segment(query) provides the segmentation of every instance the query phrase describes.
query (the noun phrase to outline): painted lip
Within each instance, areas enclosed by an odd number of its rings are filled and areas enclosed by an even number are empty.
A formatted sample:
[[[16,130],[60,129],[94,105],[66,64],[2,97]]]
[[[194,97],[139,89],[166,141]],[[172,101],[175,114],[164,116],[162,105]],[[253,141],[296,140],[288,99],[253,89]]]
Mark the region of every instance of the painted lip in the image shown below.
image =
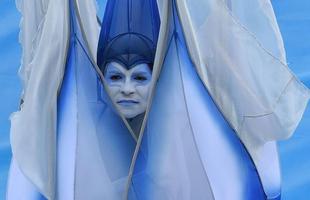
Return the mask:
[[[123,106],[130,106],[140,103],[138,101],[132,100],[121,100],[116,102],[118,103],[116,104],[119,104]]]

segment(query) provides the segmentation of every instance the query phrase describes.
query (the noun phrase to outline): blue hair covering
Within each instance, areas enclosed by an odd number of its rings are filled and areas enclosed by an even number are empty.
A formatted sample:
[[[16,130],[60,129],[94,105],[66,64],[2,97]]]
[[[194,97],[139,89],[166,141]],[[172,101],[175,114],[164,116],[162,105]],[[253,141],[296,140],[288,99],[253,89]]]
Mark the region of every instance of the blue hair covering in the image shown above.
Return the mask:
[[[104,18],[103,17],[102,27],[99,40],[97,55],[97,62],[100,69],[104,74],[106,63],[114,61],[119,62],[129,69],[140,63],[148,63],[150,67],[153,65],[159,31],[160,19],[156,1],[152,0],[138,0],[134,1],[130,0],[116,0],[114,1],[108,1]]]

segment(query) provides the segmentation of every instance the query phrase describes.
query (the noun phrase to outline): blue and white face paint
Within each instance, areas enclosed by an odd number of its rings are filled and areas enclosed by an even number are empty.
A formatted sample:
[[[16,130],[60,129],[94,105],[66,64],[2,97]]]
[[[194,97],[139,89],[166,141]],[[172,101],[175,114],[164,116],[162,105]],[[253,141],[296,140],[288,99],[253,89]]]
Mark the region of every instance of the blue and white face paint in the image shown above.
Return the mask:
[[[152,75],[148,64],[144,63],[139,64],[129,69],[116,61],[107,63],[104,75],[106,84],[110,94],[111,99],[115,104],[117,108],[120,112],[125,118],[130,119],[135,117],[140,114],[144,113],[146,109],[148,101]]]

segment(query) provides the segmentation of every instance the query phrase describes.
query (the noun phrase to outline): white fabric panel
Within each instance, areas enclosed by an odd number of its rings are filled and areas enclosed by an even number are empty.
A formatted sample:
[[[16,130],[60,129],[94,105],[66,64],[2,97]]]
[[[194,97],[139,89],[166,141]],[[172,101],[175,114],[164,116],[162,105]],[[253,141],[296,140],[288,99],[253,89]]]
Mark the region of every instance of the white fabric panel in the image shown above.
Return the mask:
[[[285,63],[286,61],[284,46],[280,32],[270,0],[249,1],[241,0],[243,1],[230,0],[226,0],[228,9],[230,8],[231,14],[234,18],[234,20],[249,31],[249,34],[252,34],[261,45],[274,56],[280,60]]]
[[[164,2],[166,1],[161,0],[157,0],[158,8],[161,19],[162,18],[164,17],[162,16],[164,11],[163,9],[165,8],[163,7],[168,5]]]
[[[242,15],[235,12],[237,19],[222,0],[198,0],[194,2],[189,0],[177,0],[178,9],[191,57],[201,78],[217,105],[250,152],[254,158],[258,149],[267,142],[273,140],[285,139],[292,134],[302,116],[310,95],[309,90],[299,82],[284,63],[282,42],[270,3],[266,1],[262,4],[252,0],[250,5],[266,5],[256,7],[255,11],[250,15],[253,21],[245,20],[248,15]],[[250,8],[249,4],[244,0],[237,4],[238,1],[231,0],[230,5],[233,10],[235,4],[239,10]],[[271,47],[263,45],[269,42],[267,37],[276,38],[276,42],[270,43]],[[256,24],[256,19],[262,19],[259,24]]]
[[[38,45],[38,42],[41,36],[43,24],[44,24],[45,18],[46,13],[49,2],[49,0],[36,0],[38,1],[30,0],[16,0],[16,5],[17,9],[21,12],[22,16],[20,23],[20,29],[19,40],[23,48],[23,57],[21,61],[21,67],[19,71],[20,78],[23,82],[23,86],[25,90],[31,71],[31,67],[30,63],[34,56],[34,52],[35,52]]]
[[[80,20],[82,24],[82,31],[83,31],[85,35],[85,39],[92,56],[93,61],[96,61],[97,56],[97,49],[99,37],[100,29],[100,27],[97,21],[97,16],[96,1],[94,0],[86,0],[88,1],[82,0],[75,0],[78,10],[77,8],[77,13],[80,18]]]
[[[67,46],[69,34],[68,1],[61,0],[45,1],[32,0],[18,1],[18,3],[25,20],[21,30],[22,36],[22,44],[24,48],[24,65],[23,69],[27,72],[22,73],[27,81],[25,85],[24,102],[19,112],[12,114],[11,119],[11,141],[13,156],[24,175],[32,181],[41,193],[45,195],[48,199],[53,199],[55,181],[56,126],[57,106],[57,97],[59,88],[62,80],[66,58]],[[33,47],[30,41],[35,41]]]

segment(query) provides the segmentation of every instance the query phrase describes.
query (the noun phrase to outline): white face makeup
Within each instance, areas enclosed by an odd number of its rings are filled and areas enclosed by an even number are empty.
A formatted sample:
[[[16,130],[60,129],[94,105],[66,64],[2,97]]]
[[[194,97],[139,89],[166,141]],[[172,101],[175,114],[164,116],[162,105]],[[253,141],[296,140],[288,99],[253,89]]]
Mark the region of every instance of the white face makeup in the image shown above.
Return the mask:
[[[125,118],[129,119],[134,117],[144,112],[145,112],[147,105],[151,80],[151,71],[147,64],[144,63],[136,65],[136,66],[128,70],[121,64],[116,62],[109,62],[106,67],[104,76],[111,96],[112,101],[115,103],[119,111],[123,114]]]

